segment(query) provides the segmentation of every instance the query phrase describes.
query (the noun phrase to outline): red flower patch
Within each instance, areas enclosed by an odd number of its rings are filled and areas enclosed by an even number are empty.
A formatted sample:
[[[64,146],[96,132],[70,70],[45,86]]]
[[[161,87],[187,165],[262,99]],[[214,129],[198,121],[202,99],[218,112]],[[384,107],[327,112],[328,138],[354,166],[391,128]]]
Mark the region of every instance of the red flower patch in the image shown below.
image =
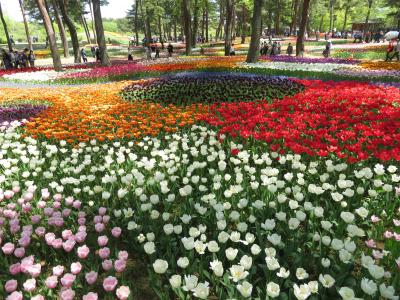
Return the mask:
[[[351,162],[365,160],[372,156],[384,161],[392,159],[400,161],[400,94],[398,89],[390,87],[384,88],[365,83],[345,82],[327,82],[307,80],[300,80],[306,87],[305,91],[295,95],[286,97],[271,104],[258,102],[238,103],[226,103],[213,106],[210,114],[204,117],[205,121],[212,125],[220,127],[220,133],[247,138],[251,136],[256,139],[264,141],[270,145],[271,150],[283,152],[289,149],[296,153],[305,153],[312,156],[327,156],[332,153]]]

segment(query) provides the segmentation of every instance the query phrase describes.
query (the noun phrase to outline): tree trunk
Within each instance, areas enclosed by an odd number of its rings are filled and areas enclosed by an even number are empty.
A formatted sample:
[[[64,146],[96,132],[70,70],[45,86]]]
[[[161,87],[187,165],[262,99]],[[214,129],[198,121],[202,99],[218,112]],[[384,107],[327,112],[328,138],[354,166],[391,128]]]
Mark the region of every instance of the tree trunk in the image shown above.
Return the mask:
[[[299,0],[294,0],[292,22],[290,24],[289,34],[292,35],[293,32],[296,32],[297,17],[297,13],[299,9]]]
[[[365,34],[365,32],[368,27],[369,20],[371,9],[373,2],[373,0],[368,0],[368,9],[366,18],[365,22],[365,26],[363,31]]]
[[[220,16],[218,26],[216,30],[216,32],[215,41],[219,40],[222,31],[222,27],[224,23],[224,8],[223,1],[225,0],[220,0]]]
[[[304,51],[304,37],[307,23],[309,8],[310,4],[310,0],[304,0],[303,5],[302,12],[302,16],[300,25],[299,32],[297,39],[296,46],[296,56],[299,56],[302,51]]]
[[[36,2],[40,11],[47,34],[49,41],[53,63],[55,71],[62,71],[62,66],[59,54],[58,53],[55,35],[54,31],[51,25],[51,20],[45,5],[44,0],[36,0]]]
[[[276,0],[277,10],[276,8],[275,15],[275,27],[274,25],[275,34],[278,35],[280,31],[281,11],[281,4],[280,0]]]
[[[198,0],[194,0],[194,6],[193,23],[191,39],[192,47],[195,48],[197,43],[198,30],[199,16],[199,9]]]
[[[209,40],[209,5],[208,0],[205,0],[205,7],[206,11],[205,22],[205,40],[208,44]]]
[[[321,18],[319,26],[319,31],[322,32],[323,30],[324,15],[322,15]]]
[[[204,38],[205,34],[205,19],[206,15],[205,8],[204,6],[202,13],[201,31],[201,35],[202,39]]]
[[[254,0],[254,4],[252,22],[252,29],[250,45],[247,57],[246,62],[250,63],[254,63],[257,62],[260,48],[260,34],[261,20],[262,14],[263,0]]]
[[[6,37],[9,50],[10,51],[12,51],[12,44],[10,39],[8,30],[7,25],[4,18],[3,12],[1,6],[1,2],[0,5],[0,16],[3,26]]]
[[[69,57],[69,51],[68,42],[64,26],[62,18],[61,18],[57,4],[55,0],[52,0],[52,5],[54,10],[54,14],[56,19],[57,27],[58,27],[62,43],[63,49],[64,57]]]
[[[174,41],[176,44],[177,40],[177,22],[175,18],[173,26]]]
[[[136,0],[135,3],[135,9],[134,22],[135,28],[134,30],[135,32],[136,46],[139,46],[139,33],[138,12],[139,8],[138,1]]]
[[[226,0],[226,13],[225,32],[225,56],[229,56],[230,52],[230,48],[232,43],[232,32],[233,14],[234,0]]]
[[[161,17],[162,16],[158,15],[158,26],[159,34],[160,44],[161,42],[163,46],[163,39],[162,28]]]
[[[81,23],[85,31],[85,33],[87,40],[88,44],[90,44],[91,43],[90,34],[88,27],[87,22],[83,14],[81,16]]]
[[[74,58],[74,62],[77,63],[81,63],[81,58],[79,46],[79,41],[76,28],[74,23],[68,14],[68,10],[64,1],[65,0],[58,0],[61,11],[61,13],[70,33],[73,48]]]
[[[241,44],[244,44],[246,39],[247,26],[246,21],[246,6],[244,2],[242,5],[242,21],[241,19],[242,25],[241,42]]]
[[[32,44],[32,40],[30,36],[29,28],[28,23],[25,12],[23,0],[19,0],[19,4],[20,4],[21,11],[23,18],[24,26],[27,39],[29,49],[31,50],[33,49]]]
[[[144,45],[146,47],[150,47],[150,43],[151,35],[150,29],[149,18],[147,13],[147,9],[146,7],[146,12],[144,11],[143,6],[143,0],[138,0],[138,4],[139,4],[142,16],[142,20],[144,20],[145,37],[145,41],[146,41]],[[150,53],[149,51],[146,51],[147,55],[147,59],[149,59],[151,58]]]
[[[345,9],[344,20],[342,30],[342,32],[344,32],[347,26],[347,23],[348,13],[350,9],[350,5],[347,4]]]
[[[102,20],[101,9],[100,0],[92,0],[93,6],[93,12],[95,20],[95,24],[97,39],[98,46],[100,51],[100,56],[101,62],[103,66],[110,66],[110,62],[109,57],[107,51],[106,41],[105,40],[103,24]]]
[[[192,39],[191,34],[191,20],[190,11],[189,0],[183,0],[182,3],[184,27],[185,40],[186,48],[186,55],[191,55],[192,48],[191,47],[191,43]]]
[[[335,0],[330,0],[329,4],[329,8],[330,22],[329,30],[332,34],[333,30],[334,16],[334,14],[333,16],[334,12],[334,8]]]
[[[95,44],[97,41],[97,36],[96,31],[95,20],[93,12],[93,8],[92,4],[93,6],[92,0],[89,0],[89,5],[92,21],[92,29],[94,37]]]

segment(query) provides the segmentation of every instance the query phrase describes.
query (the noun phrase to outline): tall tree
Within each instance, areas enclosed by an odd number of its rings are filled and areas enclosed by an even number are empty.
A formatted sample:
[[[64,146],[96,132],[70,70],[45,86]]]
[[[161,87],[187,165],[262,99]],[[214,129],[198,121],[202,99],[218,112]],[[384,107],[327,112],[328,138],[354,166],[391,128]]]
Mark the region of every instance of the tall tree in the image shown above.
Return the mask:
[[[20,7],[23,18],[24,26],[27,39],[29,49],[33,49],[32,46],[32,40],[30,36],[29,28],[28,23],[25,12],[24,4],[23,0],[19,0]]]
[[[209,40],[209,4],[208,0],[204,0],[205,12],[205,40],[208,44]]]
[[[230,52],[230,48],[232,44],[232,38],[233,24],[234,10],[235,0],[226,0],[226,13],[225,32],[225,56],[229,56]]]
[[[198,0],[194,0],[193,14],[192,31],[191,40],[193,49],[195,47],[196,47],[198,33],[199,21],[199,5]]]
[[[297,21],[299,6],[299,0],[294,0],[293,5],[292,16],[292,20],[290,26],[289,32],[290,36],[294,31],[296,34],[297,26]]]
[[[36,0],[36,2],[43,20],[44,25],[46,30],[49,41],[51,52],[54,68],[57,71],[62,71],[62,66],[60,57],[58,51],[57,47],[55,34],[53,28],[51,24],[51,20],[45,5],[44,0]]]
[[[246,19],[247,11],[246,4],[243,0],[242,7],[242,17],[241,24],[242,22],[241,35],[241,43],[244,44],[246,39],[247,29],[247,23]]]
[[[310,0],[305,0],[303,1],[302,12],[302,16],[299,31],[296,44],[296,56],[299,56],[300,54],[304,49],[304,39],[306,27],[307,26],[308,16],[310,4]]]
[[[95,42],[97,42],[97,38],[96,29],[95,19],[93,9],[93,5],[92,0],[89,0],[89,7],[92,20],[92,28]]]
[[[101,63],[104,66],[110,66],[110,62],[108,54],[107,49],[104,32],[101,10],[100,0],[92,0],[95,25],[97,38],[97,43],[100,51],[100,55]]]
[[[329,31],[331,32],[333,31],[334,21],[334,10],[335,0],[329,0],[329,14],[330,18]]]
[[[6,37],[9,50],[10,51],[12,51],[12,44],[10,38],[6,21],[5,21],[1,5],[1,1],[0,4],[0,16],[3,26]]]
[[[246,61],[249,63],[253,63],[257,62],[260,48],[261,22],[262,14],[263,0],[254,0],[254,4],[252,22],[252,29],[250,45]]]
[[[58,3],[60,7],[61,13],[70,33],[72,43],[74,56],[74,62],[76,63],[80,63],[81,61],[80,51],[79,46],[79,41],[76,28],[74,23],[70,17],[68,13],[68,8],[67,10],[66,4],[64,0],[58,0]]]
[[[373,0],[367,0],[368,2],[368,8],[366,17],[365,22],[364,30],[363,31],[365,32],[367,30],[370,16],[371,10],[373,4]]]
[[[190,11],[189,0],[182,0],[183,19],[186,48],[186,55],[191,55],[192,48],[191,45],[191,34],[192,36],[191,29],[191,16]]]
[[[58,27],[62,43],[63,49],[64,57],[69,57],[69,51],[68,42],[64,26],[63,21],[59,12],[58,6],[55,0],[52,0],[52,4],[56,20],[57,26]]]

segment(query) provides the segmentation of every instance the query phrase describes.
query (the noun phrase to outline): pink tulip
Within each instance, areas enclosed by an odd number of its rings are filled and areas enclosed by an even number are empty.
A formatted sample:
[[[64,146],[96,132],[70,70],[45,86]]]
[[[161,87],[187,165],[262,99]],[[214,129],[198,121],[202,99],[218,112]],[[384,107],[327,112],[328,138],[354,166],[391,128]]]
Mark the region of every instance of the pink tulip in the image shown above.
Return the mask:
[[[109,276],[103,280],[103,287],[105,291],[110,292],[114,290],[118,283],[118,281],[115,277],[111,276]]]
[[[60,194],[55,194],[53,197],[54,200],[57,201],[61,201],[62,199],[62,195]]]
[[[378,216],[374,215],[371,216],[371,221],[374,223],[376,223],[380,221],[380,218]]]
[[[53,268],[53,275],[59,277],[57,276],[61,276],[63,274],[64,270],[64,266],[59,265],[54,267]]]
[[[393,237],[393,232],[389,231],[385,231],[384,236],[385,238],[389,239]]]
[[[23,296],[21,292],[14,291],[13,293],[6,298],[6,300],[23,300]]]
[[[34,291],[36,288],[36,281],[33,277],[32,279],[29,279],[24,282],[23,286],[25,291],[30,292]]]
[[[19,193],[21,189],[20,186],[14,186],[12,189],[13,192],[15,193]]]
[[[35,278],[39,276],[41,273],[41,266],[38,262],[37,264],[35,264],[29,267],[28,270],[27,270],[30,275]]]
[[[104,217],[103,215],[102,221],[104,224],[108,224],[110,219],[110,216],[109,215],[105,215]]]
[[[6,190],[4,193],[4,198],[8,200],[12,198],[14,196],[14,192],[10,190]]]
[[[58,249],[62,248],[63,244],[63,242],[61,238],[56,238],[58,239],[53,240],[52,244],[51,244],[53,248]]]
[[[87,236],[87,233],[83,231],[79,231],[75,236],[75,239],[77,243],[83,243],[85,240]]]
[[[71,213],[71,209],[65,209],[62,211],[62,215],[65,217],[69,217]]]
[[[127,260],[129,256],[128,252],[126,251],[119,251],[118,256],[119,259],[123,260]]]
[[[96,225],[97,224],[102,222],[102,216],[97,215],[95,216],[94,217],[93,221]]]
[[[112,269],[113,265],[112,260],[107,260],[107,259],[103,261],[102,264],[102,268],[106,271],[108,271]]]
[[[27,257],[26,257],[21,260],[21,263],[20,268],[21,272],[26,273],[27,273],[29,268],[33,265],[34,261],[34,257],[32,255]]]
[[[65,203],[67,206],[71,206],[73,204],[74,200],[72,197],[69,197],[65,198]]]
[[[52,205],[54,209],[58,210],[59,208],[60,210],[61,204],[60,202],[59,202],[54,202]]]
[[[106,246],[108,242],[108,237],[106,236],[99,236],[97,240],[99,246],[102,247]]]
[[[62,237],[64,240],[68,240],[72,235],[73,237],[73,233],[72,231],[68,229],[69,230],[63,230],[62,233]]]
[[[82,268],[82,267],[81,263],[77,262],[73,263],[71,265],[71,273],[75,275],[79,274],[81,272]]]
[[[45,279],[45,284],[47,288],[52,289],[53,289],[57,286],[58,282],[58,277],[56,276],[49,276],[51,277],[47,277],[46,281]]]
[[[127,300],[130,294],[130,290],[129,287],[125,286],[121,286],[116,290],[116,294],[119,300]]]
[[[114,264],[114,269],[115,267],[116,272],[120,273],[124,271],[126,267],[126,261],[124,260],[116,260]]]
[[[105,227],[105,225],[101,223],[97,223],[96,225],[95,223],[95,228],[96,232],[100,233],[100,232],[104,231]]]
[[[75,292],[71,289],[70,288],[66,289],[62,291],[61,292],[60,296],[61,300],[73,300],[75,296]]]
[[[84,259],[87,258],[90,252],[90,249],[85,245],[82,246],[77,248],[77,254],[80,259]]]
[[[71,252],[73,250],[76,243],[73,239],[70,239],[62,243],[62,245],[63,249],[67,252]]]
[[[72,274],[68,273],[66,273],[61,279],[61,283],[63,287],[70,288],[75,280],[76,278],[76,276]]]
[[[97,300],[98,298],[98,297],[97,293],[89,292],[89,293],[83,296],[82,299],[83,300]]]
[[[90,272],[85,274],[85,278],[88,284],[91,285],[95,283],[97,279],[98,275],[98,273],[94,271],[92,271]]]
[[[41,209],[45,208],[46,204],[46,202],[44,201],[38,201],[37,206],[37,207]]]
[[[14,276],[20,273],[21,271],[21,264],[19,263],[14,264],[10,265],[9,270],[10,274]]]
[[[33,297],[32,296],[31,300],[45,300],[44,296],[42,295],[37,295]]]
[[[376,244],[374,240],[372,239],[369,240],[365,242],[365,243],[367,247],[372,248],[376,248]]]
[[[12,254],[15,248],[15,245],[12,243],[9,242],[3,245],[2,250],[5,255],[9,255]]]
[[[51,246],[53,241],[56,239],[54,238],[56,238],[54,233],[49,232],[45,234],[45,238],[47,245]]]
[[[101,259],[103,259],[103,260],[109,257],[110,255],[110,249],[108,247],[104,247],[104,248],[99,249],[98,253]]]
[[[34,215],[32,216],[31,217],[31,222],[34,224],[38,224],[40,222],[41,218],[41,216],[39,215]]]
[[[81,205],[81,202],[78,200],[77,200],[73,202],[73,207],[76,209],[80,209]]]
[[[20,248],[16,248],[14,252],[14,256],[18,258],[20,258],[24,257],[25,253],[25,248],[21,247]]]
[[[43,237],[45,235],[46,231],[47,230],[43,227],[38,227],[35,229],[35,233],[40,237]]]
[[[78,218],[78,224],[81,225],[85,225],[86,223],[86,218]]]
[[[112,235],[116,238],[120,237],[122,230],[120,227],[114,227],[111,231]]]
[[[102,216],[104,216],[106,214],[107,210],[105,207],[100,207],[98,211],[99,211],[99,215]]]
[[[5,289],[7,293],[11,293],[15,291],[16,291],[16,290],[18,286],[18,284],[17,280],[8,280],[5,284]]]
[[[26,236],[25,236],[23,237],[22,237],[18,240],[18,244],[22,247],[28,247],[31,241],[30,237]]]

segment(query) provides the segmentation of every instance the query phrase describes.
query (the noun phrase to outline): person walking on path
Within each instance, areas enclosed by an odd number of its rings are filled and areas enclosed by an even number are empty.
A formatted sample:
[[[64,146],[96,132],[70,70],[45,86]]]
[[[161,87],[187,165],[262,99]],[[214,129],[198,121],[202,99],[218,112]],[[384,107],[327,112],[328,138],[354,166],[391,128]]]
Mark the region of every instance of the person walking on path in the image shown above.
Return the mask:
[[[394,53],[391,58],[390,60],[392,61],[394,57],[395,58],[396,56],[398,63],[400,60],[400,40],[398,40],[396,45],[394,47]]]
[[[84,63],[87,63],[88,61],[85,49],[83,48],[82,47],[80,54],[81,52],[81,56]]]
[[[30,67],[33,68],[35,67],[35,62],[36,58],[33,50],[31,49],[29,52],[28,59]]]
[[[389,44],[386,51],[386,56],[385,60],[386,62],[389,61],[391,53],[393,52],[394,48],[394,42],[392,39],[389,43]]]
[[[128,61],[133,61],[133,58],[132,51],[129,47],[128,49]]]
[[[287,49],[286,53],[287,51],[287,55],[292,56],[293,54],[293,48],[292,43],[289,43],[288,47],[287,48]]]
[[[100,54],[100,50],[98,46],[95,51],[96,61],[97,62],[101,62]]]
[[[172,57],[173,53],[173,46],[170,42],[167,47],[168,55],[168,57]]]

